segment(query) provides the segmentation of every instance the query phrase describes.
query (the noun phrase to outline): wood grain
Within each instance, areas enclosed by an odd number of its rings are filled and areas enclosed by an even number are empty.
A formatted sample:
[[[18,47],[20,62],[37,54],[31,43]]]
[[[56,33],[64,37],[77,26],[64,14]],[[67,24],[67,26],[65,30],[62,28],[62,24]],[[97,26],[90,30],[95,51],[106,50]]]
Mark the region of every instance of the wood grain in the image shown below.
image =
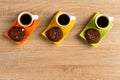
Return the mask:
[[[0,0],[0,80],[120,80],[120,51],[119,53],[120,47],[120,35],[119,37],[120,31],[120,9],[120,1],[118,0],[64,0],[12,0]],[[79,39],[78,35],[83,28],[85,26],[96,11],[107,14],[113,16],[114,16],[115,19],[113,28],[111,30],[97,48],[94,48],[90,46],[86,43],[80,38]],[[23,46],[19,46],[15,44],[15,43],[4,36],[4,32],[6,32],[13,23],[19,13],[24,10],[27,10],[35,14],[39,15],[42,22],[41,23],[28,40]],[[77,22],[76,24],[67,37],[60,46],[56,46],[41,36],[41,32],[45,29],[54,15],[58,10],[62,10],[76,16],[77,18]]]

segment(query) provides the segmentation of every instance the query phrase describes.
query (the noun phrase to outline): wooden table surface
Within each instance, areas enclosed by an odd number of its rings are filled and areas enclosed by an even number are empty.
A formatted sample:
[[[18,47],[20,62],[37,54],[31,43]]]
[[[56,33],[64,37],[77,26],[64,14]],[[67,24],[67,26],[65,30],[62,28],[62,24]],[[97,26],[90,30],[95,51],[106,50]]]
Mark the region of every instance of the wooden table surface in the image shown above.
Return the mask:
[[[120,0],[0,0],[0,80],[120,80],[120,25]],[[113,28],[111,30],[108,34],[103,40],[97,48],[92,47],[88,45],[85,41],[78,37],[78,35],[83,28],[85,26],[96,11],[112,16],[114,16],[115,19]],[[26,43],[24,45],[20,46],[17,45],[12,41],[4,36],[4,32],[6,32],[10,27],[13,23],[19,13],[24,10],[27,10],[31,12],[40,16],[41,22],[41,23],[33,33]],[[62,10],[76,16],[77,18],[77,22],[76,24],[60,46],[53,45],[53,44],[41,36],[41,32],[45,29],[54,15],[58,10]]]

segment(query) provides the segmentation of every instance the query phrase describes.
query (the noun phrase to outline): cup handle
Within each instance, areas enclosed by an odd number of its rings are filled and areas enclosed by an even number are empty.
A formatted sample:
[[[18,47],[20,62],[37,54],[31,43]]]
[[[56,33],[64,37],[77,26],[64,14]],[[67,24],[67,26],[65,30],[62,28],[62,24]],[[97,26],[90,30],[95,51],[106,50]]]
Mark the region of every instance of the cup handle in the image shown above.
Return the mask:
[[[39,19],[39,16],[37,15],[32,15],[33,20],[35,20]]]
[[[114,21],[114,17],[109,17],[110,22],[111,21]]]
[[[75,16],[71,16],[70,19],[72,20],[76,20],[76,17]]]

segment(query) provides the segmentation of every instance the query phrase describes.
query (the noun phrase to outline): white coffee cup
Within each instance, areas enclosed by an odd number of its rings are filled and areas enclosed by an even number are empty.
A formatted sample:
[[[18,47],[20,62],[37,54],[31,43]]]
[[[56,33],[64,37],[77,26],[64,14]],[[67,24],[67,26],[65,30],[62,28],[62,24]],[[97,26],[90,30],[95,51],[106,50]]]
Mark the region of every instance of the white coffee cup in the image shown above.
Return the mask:
[[[76,20],[76,17],[75,16],[71,16],[71,15],[65,12],[61,12],[63,13],[58,14],[56,18],[56,22],[59,26],[63,26],[64,27],[70,24],[71,21]]]
[[[32,13],[28,12],[21,12],[18,16],[18,22],[21,26],[26,27],[30,26],[31,24],[32,26],[33,21],[39,19],[39,16],[37,15],[33,15]]]
[[[100,15],[96,17],[95,22],[97,28],[102,29],[106,29],[108,26],[109,28],[110,22],[114,21],[114,17],[110,17],[104,14],[100,14]]]

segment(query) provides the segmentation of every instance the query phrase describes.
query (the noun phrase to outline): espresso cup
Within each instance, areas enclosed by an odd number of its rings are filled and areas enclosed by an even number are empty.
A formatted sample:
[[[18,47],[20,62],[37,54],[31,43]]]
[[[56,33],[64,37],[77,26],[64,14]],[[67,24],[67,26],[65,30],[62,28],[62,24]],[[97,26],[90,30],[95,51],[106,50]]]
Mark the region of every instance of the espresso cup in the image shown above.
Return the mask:
[[[115,19],[112,17],[106,16],[108,15],[101,14],[100,15],[96,17],[95,22],[95,23],[97,27],[97,28],[102,29],[107,29],[105,28],[109,27],[110,23],[111,22]]]
[[[39,16],[38,15],[34,15],[29,12],[21,12],[18,16],[18,22],[21,26],[26,27],[30,26],[31,24],[32,26],[33,21],[39,19]]]
[[[64,27],[70,24],[71,21],[76,20],[76,17],[75,16],[71,16],[71,15],[65,12],[61,12],[63,13],[58,14],[56,18],[56,22],[59,26],[63,26]]]

